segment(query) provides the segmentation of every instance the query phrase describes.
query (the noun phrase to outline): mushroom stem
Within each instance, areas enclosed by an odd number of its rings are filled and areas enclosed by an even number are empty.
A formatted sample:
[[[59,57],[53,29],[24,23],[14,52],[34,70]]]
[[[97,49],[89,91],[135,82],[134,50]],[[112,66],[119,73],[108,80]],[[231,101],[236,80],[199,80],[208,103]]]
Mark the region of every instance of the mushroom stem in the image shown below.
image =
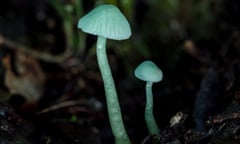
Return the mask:
[[[149,82],[149,80],[146,84],[146,101],[145,114],[145,118],[148,130],[151,135],[159,135],[160,130],[159,129],[153,114],[153,99],[152,88],[153,82]]]
[[[130,144],[130,141],[126,132],[122,119],[122,117],[117,95],[115,86],[110,67],[108,61],[106,53],[106,38],[101,36],[98,36],[97,41],[97,51],[96,49],[98,62],[99,67],[102,77],[103,80],[106,97],[108,113],[110,121],[111,129],[112,127],[112,132],[115,138],[115,144]]]

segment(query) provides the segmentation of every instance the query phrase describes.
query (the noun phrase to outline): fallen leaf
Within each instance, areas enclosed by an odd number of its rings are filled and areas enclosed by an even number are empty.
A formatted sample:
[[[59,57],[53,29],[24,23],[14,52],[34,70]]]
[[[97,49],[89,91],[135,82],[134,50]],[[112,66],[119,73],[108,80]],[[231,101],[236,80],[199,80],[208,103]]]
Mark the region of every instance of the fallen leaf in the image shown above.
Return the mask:
[[[18,94],[22,96],[26,99],[27,102],[34,102],[38,101],[41,97],[43,93],[44,85],[46,77],[39,64],[37,60],[20,52],[16,52],[16,58],[14,62],[11,62],[12,59],[8,56],[4,57],[3,60],[3,64],[5,68],[5,84],[11,94]],[[16,71],[15,73],[13,70],[13,63],[15,63]]]

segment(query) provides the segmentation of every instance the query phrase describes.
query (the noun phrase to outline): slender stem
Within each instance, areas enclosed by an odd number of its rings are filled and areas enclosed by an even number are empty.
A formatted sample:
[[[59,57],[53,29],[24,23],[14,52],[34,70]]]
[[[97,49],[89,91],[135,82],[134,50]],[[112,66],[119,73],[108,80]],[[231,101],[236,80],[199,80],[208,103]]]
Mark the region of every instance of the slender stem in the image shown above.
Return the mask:
[[[126,132],[122,119],[121,111],[120,108],[117,95],[115,86],[114,81],[112,77],[111,69],[110,69],[106,53],[106,38],[99,36],[97,40],[97,57],[100,70],[103,80],[106,97],[108,112],[109,117],[112,130],[113,134],[115,138],[115,144],[130,144],[130,141]]]
[[[151,82],[147,82],[146,85],[146,101],[145,114],[145,118],[148,130],[151,135],[159,135],[159,131],[160,131],[154,117],[153,112],[153,100],[152,87],[153,83]]]

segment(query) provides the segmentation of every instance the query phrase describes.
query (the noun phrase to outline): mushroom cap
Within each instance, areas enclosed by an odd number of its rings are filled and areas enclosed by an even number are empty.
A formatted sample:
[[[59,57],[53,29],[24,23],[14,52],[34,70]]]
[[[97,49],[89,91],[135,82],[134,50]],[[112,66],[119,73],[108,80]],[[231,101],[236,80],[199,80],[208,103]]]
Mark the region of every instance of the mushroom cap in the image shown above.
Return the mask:
[[[80,19],[78,23],[78,28],[85,32],[90,34],[102,36],[106,38],[117,40],[122,40],[127,39],[131,36],[131,31],[130,26],[127,20],[117,7],[113,5],[107,4],[102,5],[98,6],[91,11]]]
[[[136,67],[138,68],[136,68],[134,73],[137,78],[144,81],[155,82],[160,82],[162,79],[163,75],[161,70],[151,61],[148,60],[141,63],[141,64]]]

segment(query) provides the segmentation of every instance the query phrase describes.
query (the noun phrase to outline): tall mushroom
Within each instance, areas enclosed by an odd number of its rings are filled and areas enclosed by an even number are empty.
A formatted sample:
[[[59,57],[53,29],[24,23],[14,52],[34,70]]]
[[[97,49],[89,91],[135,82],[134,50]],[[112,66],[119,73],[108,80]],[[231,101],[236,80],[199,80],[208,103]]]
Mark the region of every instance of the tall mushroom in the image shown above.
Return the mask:
[[[97,46],[96,50],[98,63],[103,80],[106,97],[108,112],[109,117],[112,130],[113,134],[115,138],[115,144],[130,144],[130,141],[126,132],[123,122],[117,94],[115,86],[110,67],[108,61],[106,53],[106,39],[121,40],[128,39],[131,34],[130,26],[128,22],[118,8],[113,5],[105,4],[106,5],[101,5],[97,7],[91,11],[79,20],[78,24],[78,28],[87,33],[92,34],[97,36]]]
[[[159,129],[153,114],[153,100],[152,87],[153,83],[161,81],[163,76],[162,72],[153,62],[148,60],[143,62],[139,65],[136,68],[134,73],[137,78],[141,80],[146,81],[146,101],[145,114],[144,112],[145,119],[149,133],[152,135],[159,135]]]

